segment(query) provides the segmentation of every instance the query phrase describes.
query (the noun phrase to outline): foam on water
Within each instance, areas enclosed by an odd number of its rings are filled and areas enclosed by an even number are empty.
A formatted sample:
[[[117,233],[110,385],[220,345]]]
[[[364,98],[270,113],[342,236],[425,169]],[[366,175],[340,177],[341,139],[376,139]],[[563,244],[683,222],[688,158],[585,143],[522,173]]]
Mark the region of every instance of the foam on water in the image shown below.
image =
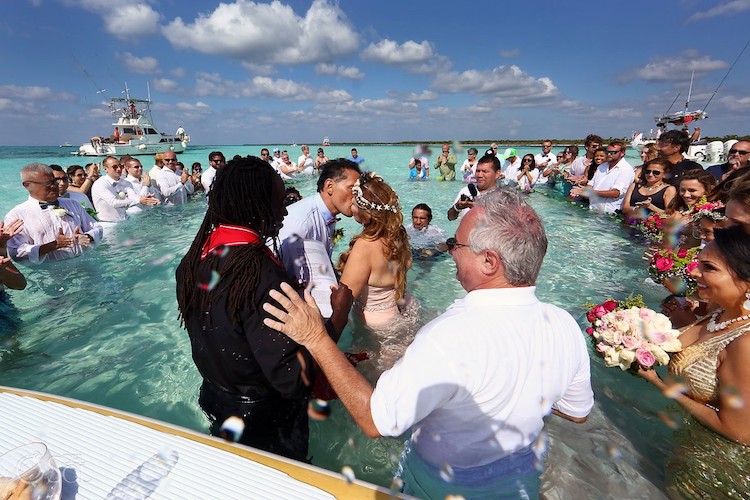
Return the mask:
[[[177,321],[174,270],[196,234],[206,208],[202,197],[182,207],[157,207],[116,226],[100,247],[78,259],[22,269],[30,284],[25,292],[11,292],[19,321],[0,323],[0,383],[77,398],[156,418],[205,432],[208,425],[196,402],[201,379],[192,361],[188,337]],[[592,358],[592,373],[597,403],[588,423],[579,425],[549,417],[545,446],[548,451],[543,491],[557,497],[622,495],[658,497],[663,478],[663,462],[671,444],[671,430],[663,419],[669,401],[643,381],[618,370],[606,369],[596,354]],[[598,302],[609,296],[623,297],[632,292],[644,293],[646,303],[653,307],[664,294],[659,288],[643,285],[648,273],[641,259],[643,246],[630,240],[626,232],[607,217],[597,217],[559,198],[532,192],[528,200],[543,217],[550,244],[538,284],[539,299],[564,307],[584,324],[584,302]],[[403,438],[368,439],[358,430],[338,400],[330,403],[331,417],[311,423],[311,452],[313,463],[338,472],[349,466],[356,477],[389,487],[403,446]],[[423,201],[433,208],[433,223],[453,236],[459,221],[448,222],[446,214],[463,182],[408,182],[408,162],[413,150],[408,146],[358,147],[366,169],[378,172],[398,192],[407,223],[413,206]],[[455,267],[448,254],[433,260],[416,260],[408,274],[410,294],[421,303],[420,324],[435,317],[464,292],[455,278]],[[31,160],[67,165],[86,163],[85,159],[66,157],[54,148],[0,148],[0,210],[2,214],[26,198],[17,171]],[[179,159],[189,166],[194,160],[206,164],[209,151],[222,150],[229,159],[235,154],[258,154],[260,147],[212,146],[191,149]],[[346,234],[336,253],[347,247],[349,238],[360,231],[355,221],[345,218],[340,224]],[[314,179],[294,181],[304,197],[315,192]],[[326,148],[327,157],[349,156],[349,145]],[[343,345],[364,332],[348,330],[342,339]],[[537,153],[540,149],[519,147],[519,153]],[[150,169],[150,160],[142,158],[145,167]]]

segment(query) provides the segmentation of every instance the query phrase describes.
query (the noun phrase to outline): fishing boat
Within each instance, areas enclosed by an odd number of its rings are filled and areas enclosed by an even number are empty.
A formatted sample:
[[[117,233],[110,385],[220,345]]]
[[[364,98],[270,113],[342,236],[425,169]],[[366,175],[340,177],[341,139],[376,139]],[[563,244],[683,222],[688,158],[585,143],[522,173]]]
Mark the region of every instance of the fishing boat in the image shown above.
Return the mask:
[[[329,137],[325,136],[322,142],[322,146],[330,146],[330,144]]]
[[[184,152],[191,138],[180,128],[181,132],[171,135],[161,132],[154,126],[151,114],[151,106],[150,91],[148,99],[131,98],[127,86],[124,92],[125,97],[112,98],[109,102],[109,108],[112,114],[117,119],[111,124],[114,128],[111,135],[91,137],[90,141],[80,146],[77,152],[72,153],[81,156],[96,156],[151,155],[168,151],[179,153]]]
[[[356,479],[348,470],[340,474],[152,419],[98,405],[43,393],[0,386],[0,461],[4,453],[35,443],[43,444],[51,457],[45,459],[45,475],[37,474],[34,478],[51,483],[43,485],[49,490],[58,493],[45,498],[230,498],[383,499],[393,498],[391,491]],[[30,455],[23,464],[30,461],[36,456]]]

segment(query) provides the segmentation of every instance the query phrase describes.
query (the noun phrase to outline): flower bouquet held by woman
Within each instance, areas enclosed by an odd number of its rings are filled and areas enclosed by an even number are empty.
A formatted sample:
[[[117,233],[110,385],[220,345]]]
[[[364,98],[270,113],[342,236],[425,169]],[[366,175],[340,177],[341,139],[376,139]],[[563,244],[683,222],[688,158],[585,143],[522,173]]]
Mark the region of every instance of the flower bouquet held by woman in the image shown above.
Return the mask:
[[[649,274],[654,281],[662,284],[673,294],[679,296],[689,296],[695,292],[695,281],[690,275],[691,272],[697,265],[695,258],[699,248],[695,248],[674,250],[670,249],[664,249],[656,250],[651,258],[648,270]]]
[[[619,366],[623,370],[650,369],[658,365],[666,365],[669,361],[669,352],[677,352],[682,348],[678,338],[680,333],[672,327],[671,323],[667,317],[643,306],[641,296],[632,297],[620,302],[610,299],[601,304],[594,306],[587,314],[587,318],[592,325],[585,330],[590,335],[596,351],[602,355],[607,367]]]

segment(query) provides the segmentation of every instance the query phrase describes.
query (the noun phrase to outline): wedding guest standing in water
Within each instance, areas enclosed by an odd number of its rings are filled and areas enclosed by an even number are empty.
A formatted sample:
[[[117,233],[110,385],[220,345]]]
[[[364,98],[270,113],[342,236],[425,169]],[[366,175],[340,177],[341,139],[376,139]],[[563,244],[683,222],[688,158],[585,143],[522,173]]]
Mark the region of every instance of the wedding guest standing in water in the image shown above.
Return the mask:
[[[399,436],[411,429],[411,437],[401,461],[404,492],[422,498],[445,498],[448,494],[472,498],[518,497],[538,498],[540,472],[533,447],[544,425],[544,417],[552,413],[575,422],[584,422],[593,405],[588,350],[577,322],[564,310],[537,300],[535,283],[547,248],[547,238],[540,218],[515,190],[501,189],[482,197],[461,221],[455,236],[446,242],[457,267],[457,279],[468,295],[420,330],[400,361],[380,377],[375,388],[352,366],[327,334],[311,296],[307,293],[304,300],[289,285],[282,285],[283,293],[271,291],[272,302],[263,306],[274,318],[265,322],[304,345],[318,362],[352,417],[369,437]]]
[[[4,220],[6,226],[19,218],[24,222],[22,230],[7,240],[8,255],[15,260],[36,264],[41,263],[48,259],[61,260],[81,256],[86,248],[92,247],[100,241],[102,236],[102,227],[88,214],[83,206],[69,199],[58,199],[58,182],[49,166],[39,163],[31,163],[21,169],[22,184],[29,194],[28,200],[14,207],[6,216]]]
[[[685,328],[679,338],[683,348],[669,361],[669,375],[665,381],[653,370],[640,370],[639,374],[681,405],[688,417],[675,434],[676,447],[667,462],[667,493],[674,498],[746,498],[750,489],[750,403],[750,336],[746,335],[750,328],[750,236],[737,226],[726,229],[715,229],[713,241],[709,242],[698,256],[699,265],[690,274],[697,282],[698,297],[716,307],[714,313]]]
[[[198,402],[209,418],[211,435],[220,435],[222,424],[231,416],[240,417],[246,425],[238,442],[301,461],[307,460],[308,438],[307,399],[314,379],[313,362],[308,351],[289,338],[262,324],[267,315],[260,306],[269,300],[268,291],[290,281],[275,252],[265,245],[276,238],[286,212],[283,202],[285,193],[282,180],[267,162],[255,157],[231,161],[221,168],[213,181],[206,215],[195,239],[176,271],[177,295],[180,316],[190,336],[193,358],[203,378]],[[334,314],[338,334],[345,324],[351,300],[342,307],[344,317]]]

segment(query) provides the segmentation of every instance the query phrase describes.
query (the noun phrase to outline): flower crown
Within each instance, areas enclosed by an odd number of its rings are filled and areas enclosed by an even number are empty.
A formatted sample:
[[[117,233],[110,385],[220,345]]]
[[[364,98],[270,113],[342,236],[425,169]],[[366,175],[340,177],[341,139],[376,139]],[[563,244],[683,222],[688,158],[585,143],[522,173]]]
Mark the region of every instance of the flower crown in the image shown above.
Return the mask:
[[[389,211],[393,213],[398,213],[400,209],[399,203],[391,204],[381,203],[381,204],[370,201],[364,197],[361,185],[373,180],[378,180],[383,181],[383,179],[374,172],[365,172],[359,178],[352,188],[355,202],[359,207],[378,211]]]
[[[715,222],[726,220],[727,218],[725,214],[725,205],[717,200],[709,203],[704,195],[693,207],[692,212],[692,218],[694,223],[705,217],[709,218]]]

